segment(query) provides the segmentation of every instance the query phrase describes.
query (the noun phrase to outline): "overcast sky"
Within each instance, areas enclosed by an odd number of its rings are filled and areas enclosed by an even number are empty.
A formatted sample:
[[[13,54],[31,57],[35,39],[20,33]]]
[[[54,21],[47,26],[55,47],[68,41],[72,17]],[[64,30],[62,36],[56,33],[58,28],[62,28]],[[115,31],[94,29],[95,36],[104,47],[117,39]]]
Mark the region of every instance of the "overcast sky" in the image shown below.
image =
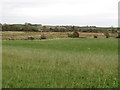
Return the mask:
[[[45,25],[75,25],[84,26],[88,25],[103,26],[117,26],[118,24],[118,1],[120,0],[0,0],[0,7],[2,7],[0,10],[1,15],[0,16],[0,22],[3,23],[23,23],[27,22],[32,23],[39,23]]]

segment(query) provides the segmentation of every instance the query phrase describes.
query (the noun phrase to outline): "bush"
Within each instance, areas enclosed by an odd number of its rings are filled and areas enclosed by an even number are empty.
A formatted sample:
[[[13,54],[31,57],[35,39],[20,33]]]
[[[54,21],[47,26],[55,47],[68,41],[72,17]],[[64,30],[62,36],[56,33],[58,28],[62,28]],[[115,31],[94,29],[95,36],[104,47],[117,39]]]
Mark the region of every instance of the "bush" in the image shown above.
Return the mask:
[[[68,37],[75,38],[79,38],[79,33],[77,32],[73,32],[73,34],[68,34]]]
[[[95,38],[98,38],[98,36],[96,35],[92,36]]]
[[[41,35],[40,39],[46,39],[46,37],[43,33],[43,35]]]
[[[73,38],[79,38],[79,33],[77,32],[73,32]]]
[[[28,40],[34,40],[34,37],[28,37]]]
[[[39,31],[37,27],[36,28],[35,26],[31,28],[31,32],[32,31],[36,32]]]
[[[68,34],[68,38],[69,37],[73,38],[73,34]]]
[[[119,32],[117,37],[115,38],[120,38],[120,32]]]
[[[106,37],[107,38],[111,37],[110,36],[108,32],[105,32],[104,34]]]

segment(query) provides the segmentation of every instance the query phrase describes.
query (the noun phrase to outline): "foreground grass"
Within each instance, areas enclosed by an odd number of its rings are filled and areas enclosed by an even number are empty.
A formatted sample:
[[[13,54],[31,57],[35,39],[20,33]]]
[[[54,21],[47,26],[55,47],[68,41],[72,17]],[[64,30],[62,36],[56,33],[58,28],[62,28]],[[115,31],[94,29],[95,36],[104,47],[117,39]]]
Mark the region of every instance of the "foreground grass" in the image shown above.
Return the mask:
[[[3,41],[3,88],[55,88],[114,88],[118,87],[118,68],[117,47],[117,39],[70,39],[68,40],[62,40],[40,41]]]

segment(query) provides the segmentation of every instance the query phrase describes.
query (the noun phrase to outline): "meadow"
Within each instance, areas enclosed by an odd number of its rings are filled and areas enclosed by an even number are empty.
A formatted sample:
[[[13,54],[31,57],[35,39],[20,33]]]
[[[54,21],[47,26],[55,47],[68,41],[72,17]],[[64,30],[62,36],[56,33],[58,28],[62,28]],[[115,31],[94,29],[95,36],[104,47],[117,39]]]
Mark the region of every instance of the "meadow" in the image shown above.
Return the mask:
[[[14,41],[9,40],[5,40],[2,42],[3,48],[2,55],[3,59],[2,64],[3,76],[2,87],[5,88],[117,88],[118,86],[118,40],[115,38],[96,38],[98,39],[90,38],[77,38],[79,39],[72,38],[74,39],[53,40],[12,40]]]

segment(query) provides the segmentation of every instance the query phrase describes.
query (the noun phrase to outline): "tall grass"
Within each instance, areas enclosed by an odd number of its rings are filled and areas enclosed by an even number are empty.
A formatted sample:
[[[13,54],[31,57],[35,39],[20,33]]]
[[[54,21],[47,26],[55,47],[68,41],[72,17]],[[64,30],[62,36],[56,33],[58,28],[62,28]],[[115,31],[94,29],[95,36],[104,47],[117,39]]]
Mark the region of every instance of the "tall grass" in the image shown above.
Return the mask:
[[[114,88],[118,87],[118,60],[117,47],[118,47],[117,43],[117,39],[68,39],[70,40],[66,40],[36,41],[3,41],[3,87],[6,88],[37,88]]]

